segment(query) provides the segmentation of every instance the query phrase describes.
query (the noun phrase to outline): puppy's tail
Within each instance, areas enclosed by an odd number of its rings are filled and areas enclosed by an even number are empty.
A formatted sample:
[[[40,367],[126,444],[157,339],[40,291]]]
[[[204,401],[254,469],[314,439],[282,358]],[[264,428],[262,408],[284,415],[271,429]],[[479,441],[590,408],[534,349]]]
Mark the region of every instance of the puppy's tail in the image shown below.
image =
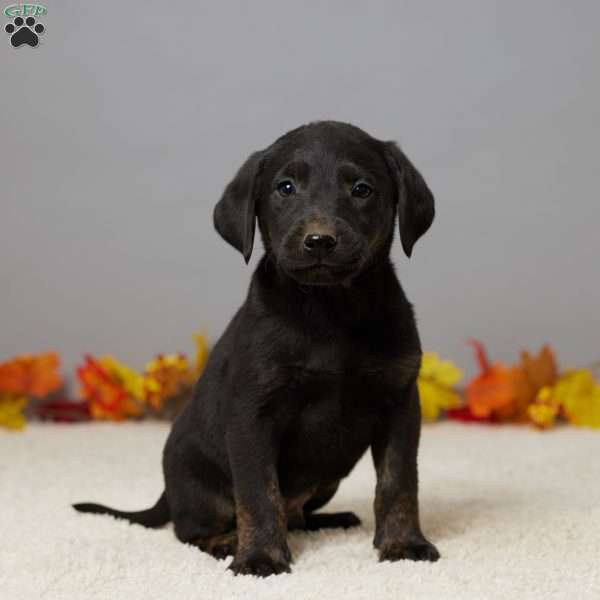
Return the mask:
[[[72,505],[75,510],[84,513],[89,513],[110,515],[116,518],[128,520],[132,523],[139,524],[151,528],[157,528],[166,525],[170,520],[170,511],[165,492],[164,491],[153,507],[142,511],[130,512],[122,511],[110,508],[99,504],[89,503],[78,503]]]

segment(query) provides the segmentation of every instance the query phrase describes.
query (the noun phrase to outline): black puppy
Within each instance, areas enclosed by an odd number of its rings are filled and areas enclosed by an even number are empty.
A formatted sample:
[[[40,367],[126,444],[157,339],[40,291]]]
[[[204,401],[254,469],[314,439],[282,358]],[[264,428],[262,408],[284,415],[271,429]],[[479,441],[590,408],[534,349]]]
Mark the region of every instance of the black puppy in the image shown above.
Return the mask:
[[[421,419],[416,381],[422,353],[414,316],[389,259],[397,212],[404,253],[410,256],[414,243],[429,228],[434,216],[434,198],[420,174],[394,143],[378,141],[354,126],[336,122],[317,122],[292,130],[264,150],[251,155],[227,187],[213,214],[219,234],[249,261],[257,219],[266,251],[251,280],[248,296],[212,352],[192,399],[173,425],[163,456],[165,491],[152,509],[128,513],[93,504],[75,504],[78,511],[108,514],[154,528],[173,520],[176,537],[218,557],[233,554],[232,571],[264,576],[290,571],[291,556],[286,541],[288,530],[354,526],[361,522],[352,512],[329,514],[315,512],[329,501],[366,449],[371,447],[377,475],[374,507],[376,519],[375,543],[381,560],[438,560],[438,551],[422,534],[419,523],[417,493],[417,457]]]

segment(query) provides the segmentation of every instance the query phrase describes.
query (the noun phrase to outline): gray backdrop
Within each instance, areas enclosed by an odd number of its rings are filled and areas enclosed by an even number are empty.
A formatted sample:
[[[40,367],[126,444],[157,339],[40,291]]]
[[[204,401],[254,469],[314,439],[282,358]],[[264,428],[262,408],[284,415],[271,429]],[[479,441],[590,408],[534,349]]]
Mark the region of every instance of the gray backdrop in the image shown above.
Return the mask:
[[[0,199],[0,360],[21,352],[57,348],[71,369],[85,352],[110,352],[140,368],[157,351],[192,350],[191,332],[204,325],[214,341],[242,301],[258,251],[249,266],[214,233],[210,213],[223,187],[246,156],[297,124],[324,118],[350,121],[379,137],[397,139],[425,176],[437,196],[437,220],[408,262],[396,241],[394,255],[401,280],[416,307],[424,344],[472,369],[466,337],[481,337],[497,359],[514,360],[520,347],[554,342],[563,364],[584,364],[600,357],[599,334],[600,176],[598,141],[600,109],[600,3],[595,1],[409,2],[256,2],[47,2],[46,33],[39,48],[12,48],[4,31],[0,31]]]

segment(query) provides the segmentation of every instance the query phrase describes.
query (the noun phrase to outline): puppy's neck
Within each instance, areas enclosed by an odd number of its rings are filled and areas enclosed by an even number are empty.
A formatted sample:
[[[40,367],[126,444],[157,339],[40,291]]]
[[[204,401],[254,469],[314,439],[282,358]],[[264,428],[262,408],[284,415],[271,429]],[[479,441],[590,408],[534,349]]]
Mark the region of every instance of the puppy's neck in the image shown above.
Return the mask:
[[[405,305],[410,306],[400,285],[389,257],[369,266],[349,281],[335,285],[303,285],[282,271],[269,255],[264,255],[258,265],[253,278],[248,299],[255,297],[273,310],[289,313],[297,310],[302,314],[319,312],[334,319],[350,320],[363,319],[371,320],[376,315],[384,316],[388,312],[387,308],[393,305],[396,309]]]

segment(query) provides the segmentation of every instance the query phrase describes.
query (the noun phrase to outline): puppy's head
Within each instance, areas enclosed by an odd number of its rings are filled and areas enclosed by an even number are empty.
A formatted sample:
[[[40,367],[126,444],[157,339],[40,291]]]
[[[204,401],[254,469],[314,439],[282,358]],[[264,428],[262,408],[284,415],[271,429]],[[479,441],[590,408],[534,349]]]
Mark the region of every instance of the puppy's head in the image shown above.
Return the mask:
[[[395,218],[398,214],[401,241],[406,254],[410,256],[415,242],[431,225],[434,215],[434,199],[423,178],[394,142],[380,142],[354,126],[336,122],[317,122],[290,131],[267,148],[250,156],[227,187],[214,212],[215,227],[223,238],[242,253],[247,263],[251,255],[257,218],[266,250],[284,272],[304,285],[330,285],[347,282],[370,265],[384,259],[389,252],[393,236]]]

